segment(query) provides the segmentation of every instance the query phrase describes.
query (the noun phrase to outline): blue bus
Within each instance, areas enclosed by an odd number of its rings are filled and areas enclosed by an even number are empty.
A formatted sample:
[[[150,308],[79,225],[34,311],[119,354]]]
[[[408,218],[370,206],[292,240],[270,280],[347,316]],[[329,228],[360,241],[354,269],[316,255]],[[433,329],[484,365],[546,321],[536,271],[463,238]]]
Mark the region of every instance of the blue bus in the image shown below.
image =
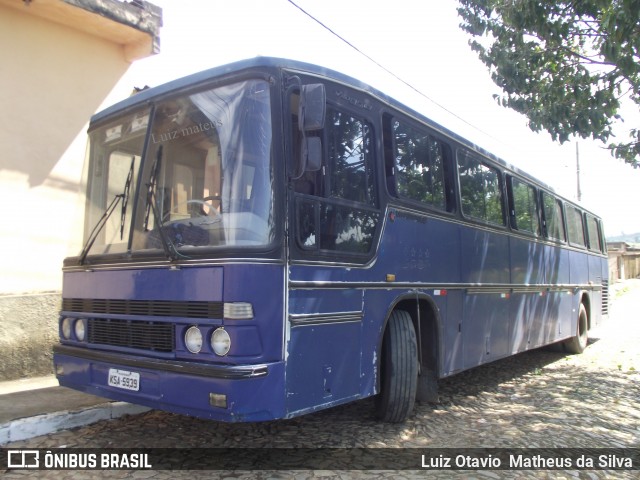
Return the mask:
[[[201,72],[137,94],[93,116],[84,176],[86,186],[85,243],[81,253],[65,259],[58,343],[54,348],[55,372],[61,385],[89,393],[169,411],[226,422],[245,422],[289,418],[376,395],[376,415],[386,422],[401,422],[411,415],[415,401],[438,401],[438,380],[476,366],[548,344],[560,344],[567,352],[580,353],[587,346],[588,332],[608,315],[608,276],[602,220],[532,177],[364,83],[323,67],[276,58],[256,58]]]

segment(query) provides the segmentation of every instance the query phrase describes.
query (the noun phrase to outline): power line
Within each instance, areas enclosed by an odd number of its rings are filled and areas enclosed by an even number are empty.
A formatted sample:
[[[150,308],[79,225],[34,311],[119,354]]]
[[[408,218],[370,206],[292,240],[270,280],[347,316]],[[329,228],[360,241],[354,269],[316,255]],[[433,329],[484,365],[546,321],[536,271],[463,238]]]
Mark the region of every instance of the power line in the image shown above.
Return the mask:
[[[504,144],[501,140],[497,139],[490,134],[477,127],[431,98],[395,73],[361,50],[341,35],[336,32],[324,23],[315,17],[292,0],[286,0],[291,4],[311,19],[351,48],[384,71],[424,98],[451,115],[486,136],[494,140]]]

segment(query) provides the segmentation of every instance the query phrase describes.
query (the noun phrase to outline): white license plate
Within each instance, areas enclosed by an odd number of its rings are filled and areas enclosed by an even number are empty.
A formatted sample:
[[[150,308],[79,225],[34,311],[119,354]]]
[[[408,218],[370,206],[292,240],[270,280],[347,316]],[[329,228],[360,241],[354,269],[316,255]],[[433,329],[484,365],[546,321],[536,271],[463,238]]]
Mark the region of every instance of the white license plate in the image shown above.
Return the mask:
[[[108,385],[118,388],[135,391],[139,391],[140,385],[140,374],[136,372],[114,369],[109,369],[108,380]]]

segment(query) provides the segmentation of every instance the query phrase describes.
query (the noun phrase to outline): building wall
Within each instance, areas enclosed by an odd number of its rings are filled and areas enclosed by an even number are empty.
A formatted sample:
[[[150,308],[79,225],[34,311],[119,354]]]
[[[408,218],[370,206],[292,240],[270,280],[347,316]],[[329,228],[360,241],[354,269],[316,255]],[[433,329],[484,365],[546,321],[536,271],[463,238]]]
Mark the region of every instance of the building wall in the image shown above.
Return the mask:
[[[0,88],[0,150],[0,263],[0,365],[0,381],[23,376],[52,373],[50,349],[57,336],[57,323],[60,301],[62,260],[66,256],[81,250],[83,202],[80,183],[86,147],[86,131],[90,116],[102,107],[122,98],[122,91],[114,93],[113,89],[130,65],[124,52],[124,46],[30,14],[27,8],[10,8],[0,4]]]
[[[60,293],[37,293],[32,295],[6,295],[0,296],[0,366],[0,381],[24,377],[30,377],[47,375],[53,373],[52,348],[58,337],[57,322],[57,313],[60,307]]]
[[[619,257],[622,264],[619,268],[621,268],[624,273],[624,277],[621,279],[625,279],[640,278],[640,255],[636,254],[637,255],[630,255]]]
[[[0,190],[2,197],[0,204],[0,243],[3,253],[3,273],[0,279],[0,295],[60,290],[61,282],[60,265],[66,254],[79,249],[78,218],[82,206],[78,204],[79,182],[85,153],[87,120],[98,108],[130,65],[125,60],[120,46],[13,9],[0,7],[0,43],[6,47],[0,50],[0,86],[3,113],[0,117]]]
[[[624,280],[634,278],[640,278],[640,249],[638,244],[632,244],[624,242],[608,242],[608,253],[610,277],[611,281]]]

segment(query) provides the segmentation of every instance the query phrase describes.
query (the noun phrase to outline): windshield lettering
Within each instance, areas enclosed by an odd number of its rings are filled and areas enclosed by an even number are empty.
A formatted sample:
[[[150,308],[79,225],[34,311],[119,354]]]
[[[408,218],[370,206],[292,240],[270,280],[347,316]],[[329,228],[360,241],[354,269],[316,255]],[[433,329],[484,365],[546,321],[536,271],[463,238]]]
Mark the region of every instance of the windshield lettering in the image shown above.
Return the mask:
[[[175,130],[168,132],[158,134],[158,138],[155,133],[151,133],[151,139],[153,143],[159,143],[177,139],[178,138],[187,136],[219,128],[223,125],[221,121],[209,122],[199,123],[198,125],[192,126],[179,130]]]

